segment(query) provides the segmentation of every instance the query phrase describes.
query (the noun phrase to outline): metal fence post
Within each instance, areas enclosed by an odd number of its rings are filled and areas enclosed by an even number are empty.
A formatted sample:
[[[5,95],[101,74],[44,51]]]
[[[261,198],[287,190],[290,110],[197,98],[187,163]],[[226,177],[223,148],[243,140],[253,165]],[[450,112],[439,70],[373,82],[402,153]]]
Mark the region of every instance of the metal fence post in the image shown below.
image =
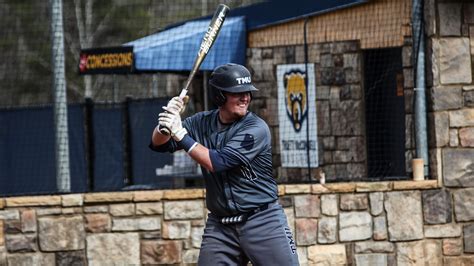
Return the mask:
[[[64,37],[63,21],[62,4],[61,0],[51,0],[51,11],[52,15],[51,24],[52,46],[53,85],[54,95],[54,111],[55,133],[55,147],[57,188],[59,192],[71,192],[69,155],[69,148],[67,112],[66,84],[65,73]]]

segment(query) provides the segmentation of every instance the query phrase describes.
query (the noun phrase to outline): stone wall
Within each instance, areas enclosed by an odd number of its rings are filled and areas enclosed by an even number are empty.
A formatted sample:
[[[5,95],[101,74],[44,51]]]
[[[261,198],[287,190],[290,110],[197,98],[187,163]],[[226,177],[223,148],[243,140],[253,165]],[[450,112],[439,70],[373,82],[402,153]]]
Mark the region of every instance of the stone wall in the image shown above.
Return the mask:
[[[308,62],[315,65],[316,96],[319,160],[320,168],[312,173],[317,179],[322,171],[328,180],[332,180],[337,177],[354,178],[366,177],[365,130],[363,121],[364,117],[364,108],[362,87],[361,52],[357,41],[347,42],[312,44],[308,45]],[[308,174],[305,168],[280,168],[280,156],[279,135],[277,82],[276,69],[278,65],[287,64],[304,63],[304,46],[295,46],[264,48],[249,48],[247,54],[247,65],[253,74],[252,81],[260,91],[251,105],[251,109],[264,119],[272,130],[275,173],[282,181],[290,181],[297,180]]]
[[[439,187],[436,180],[414,182],[410,181],[313,185],[280,185],[280,202],[285,210],[297,244],[301,265],[333,265],[337,264],[370,265],[474,265],[474,188],[452,190]],[[114,263],[122,265],[161,264],[192,265],[196,263],[207,212],[205,208],[204,189],[185,190],[145,191],[6,198],[0,200],[0,265],[110,265]]]
[[[425,24],[427,37],[426,52],[426,73],[429,150],[429,178],[443,180],[448,187],[472,187],[474,183],[472,171],[474,163],[474,96],[473,69],[472,65],[474,52],[474,4],[467,1],[435,0],[426,0],[425,5]],[[319,168],[312,172],[314,178],[318,178],[323,172],[328,180],[349,179],[354,180],[367,177],[367,158],[364,113],[364,104],[362,54],[358,41],[308,44],[308,62],[315,65],[319,154]],[[304,46],[298,45],[260,48],[249,48],[247,54],[247,65],[251,69],[256,86],[264,92],[262,97],[255,99],[251,108],[267,121],[272,131],[273,137],[275,176],[281,178],[281,181],[307,180],[307,169],[279,168],[280,156],[279,151],[277,86],[275,74],[277,65],[284,64],[304,63]],[[413,103],[414,99],[414,77],[412,61],[411,37],[407,36],[402,48],[403,85],[405,101],[405,169],[410,177],[411,170],[411,160],[415,155]]]
[[[312,172],[313,178],[319,178],[323,172],[327,180],[331,181],[341,179],[348,180],[355,180],[367,177],[367,164],[364,87],[363,52],[359,46],[359,41],[347,41],[343,42],[308,44],[308,63],[315,65],[316,98],[319,160],[319,168]],[[251,109],[264,119],[270,127],[273,137],[273,158],[275,169],[274,175],[282,181],[300,180],[308,175],[307,169],[301,168],[297,169],[285,168],[280,167],[280,158],[278,108],[277,79],[275,75],[277,66],[283,64],[304,64],[304,46],[296,46],[257,48],[249,48],[247,54],[247,64],[253,75],[253,84],[260,89],[252,103]],[[411,161],[415,147],[413,139],[413,71],[411,53],[411,39],[407,39],[400,55],[402,63],[403,79],[403,93],[405,100],[406,128],[405,155],[406,172],[411,172]]]
[[[427,25],[428,42],[427,47],[429,68],[427,72],[429,112],[429,139],[431,171],[432,176],[443,180],[446,187],[474,187],[474,176],[473,172],[474,162],[474,94],[473,69],[472,65],[474,52],[474,3],[463,1],[432,1],[428,1],[425,10]],[[436,13],[440,14],[437,21]]]

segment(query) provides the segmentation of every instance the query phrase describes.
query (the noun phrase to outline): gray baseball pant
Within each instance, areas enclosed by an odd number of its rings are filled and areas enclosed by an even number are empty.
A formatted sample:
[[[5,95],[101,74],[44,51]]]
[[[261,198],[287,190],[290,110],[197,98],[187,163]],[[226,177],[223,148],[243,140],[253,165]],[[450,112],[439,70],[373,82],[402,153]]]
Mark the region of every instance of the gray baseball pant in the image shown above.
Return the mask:
[[[250,260],[253,266],[266,265],[276,265],[287,266],[299,265],[296,247],[292,234],[287,222],[286,216],[280,204],[276,203],[268,207],[268,209],[255,213],[245,223],[229,224],[222,224],[219,218],[211,213],[209,214],[203,236],[198,263],[201,266],[228,265],[247,265]]]

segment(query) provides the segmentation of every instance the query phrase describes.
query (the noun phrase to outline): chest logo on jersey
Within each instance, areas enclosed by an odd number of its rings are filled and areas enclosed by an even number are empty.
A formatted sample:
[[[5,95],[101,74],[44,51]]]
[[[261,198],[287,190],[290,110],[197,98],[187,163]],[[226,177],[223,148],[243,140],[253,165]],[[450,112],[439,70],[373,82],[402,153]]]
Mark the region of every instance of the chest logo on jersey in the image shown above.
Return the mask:
[[[302,124],[307,115],[307,106],[306,101],[307,97],[306,93],[305,76],[307,75],[299,70],[292,70],[284,74],[285,98],[286,109],[287,113],[296,132],[298,132],[302,129]]]
[[[254,145],[254,137],[252,135],[248,134],[246,134],[240,145],[243,148],[248,151],[252,149]]]

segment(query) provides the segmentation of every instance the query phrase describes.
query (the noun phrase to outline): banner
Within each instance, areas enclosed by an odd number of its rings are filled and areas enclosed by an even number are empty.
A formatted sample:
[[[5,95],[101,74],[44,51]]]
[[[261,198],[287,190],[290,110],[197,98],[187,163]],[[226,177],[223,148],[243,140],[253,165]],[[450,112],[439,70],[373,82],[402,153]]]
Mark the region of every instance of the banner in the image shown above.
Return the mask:
[[[310,167],[314,168],[318,167],[317,119],[316,110],[316,94],[314,70],[314,65],[310,63],[307,67],[308,74],[305,71],[305,64],[291,64],[289,65],[277,65],[277,71],[278,93],[278,109],[281,157],[282,167],[287,167],[308,168],[308,158],[310,159]],[[307,74],[308,80],[308,89],[306,89],[305,79]],[[309,125],[309,135],[306,133]],[[309,148],[309,157],[308,154],[308,146]]]
[[[119,47],[97,48],[81,50],[79,64],[79,74],[126,74],[133,73],[134,67],[133,46],[121,46]]]

